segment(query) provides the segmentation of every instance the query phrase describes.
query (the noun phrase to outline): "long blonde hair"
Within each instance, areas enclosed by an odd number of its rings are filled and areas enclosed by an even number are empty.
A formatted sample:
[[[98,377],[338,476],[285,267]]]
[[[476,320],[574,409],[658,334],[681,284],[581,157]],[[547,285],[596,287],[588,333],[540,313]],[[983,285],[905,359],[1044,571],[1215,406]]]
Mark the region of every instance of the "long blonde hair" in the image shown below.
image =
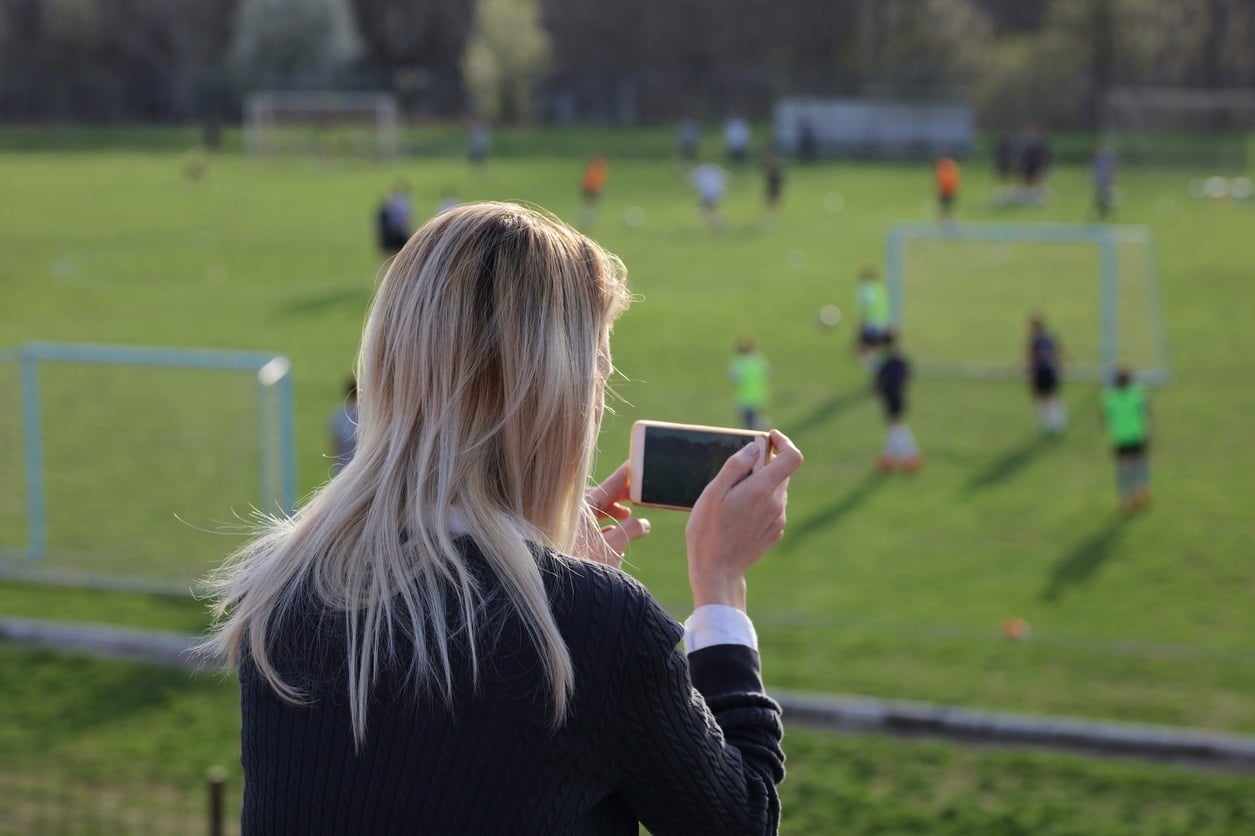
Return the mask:
[[[629,300],[622,262],[549,214],[512,204],[479,202],[442,213],[417,232],[396,258],[379,288],[365,328],[358,361],[359,420],[355,458],[290,518],[271,520],[261,536],[232,557],[212,579],[216,623],[206,647],[237,665],[244,652],[276,694],[295,704],[307,698],[297,684],[285,680],[274,663],[273,633],[303,597],[345,615],[349,704],[356,745],[365,743],[369,689],[380,669],[397,662],[398,635],[412,643],[411,673],[415,683],[453,701],[452,637],[464,637],[476,675],[484,630],[483,593],[454,541],[454,518],[479,547],[545,665],[555,724],[564,718],[574,681],[569,653],[552,616],[531,542],[563,551],[571,549],[581,516],[609,364],[605,354],[610,328]]]

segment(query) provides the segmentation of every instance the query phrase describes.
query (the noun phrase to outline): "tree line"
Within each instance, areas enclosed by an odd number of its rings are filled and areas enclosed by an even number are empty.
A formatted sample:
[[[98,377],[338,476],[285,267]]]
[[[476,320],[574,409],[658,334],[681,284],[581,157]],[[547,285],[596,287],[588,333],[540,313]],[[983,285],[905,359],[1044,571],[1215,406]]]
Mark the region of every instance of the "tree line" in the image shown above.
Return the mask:
[[[687,116],[719,118],[734,110],[762,119],[780,96],[874,96],[971,102],[983,127],[1000,130],[1033,121],[1055,129],[1102,127],[1106,93],[1119,85],[1210,88],[1255,87],[1255,2],[1244,0],[740,0],[294,0],[0,0],[0,115],[12,121],[83,120],[175,121],[238,113],[242,96],[251,89],[365,89],[394,91],[412,116],[451,117],[479,110],[504,120],[659,122]]]

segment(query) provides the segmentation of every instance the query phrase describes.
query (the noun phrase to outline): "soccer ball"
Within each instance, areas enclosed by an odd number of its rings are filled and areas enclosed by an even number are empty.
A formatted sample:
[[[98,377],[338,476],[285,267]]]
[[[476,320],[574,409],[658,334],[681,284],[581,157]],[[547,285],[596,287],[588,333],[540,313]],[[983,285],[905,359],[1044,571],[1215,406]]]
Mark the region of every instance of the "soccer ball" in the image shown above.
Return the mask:
[[[823,306],[820,310],[818,319],[821,327],[826,328],[831,328],[835,327],[840,323],[842,316],[840,308],[833,304],[829,304]]]
[[[1207,178],[1204,182],[1204,193],[1206,197],[1215,200],[1220,200],[1225,198],[1228,194],[1228,181],[1223,176],[1214,176]]]

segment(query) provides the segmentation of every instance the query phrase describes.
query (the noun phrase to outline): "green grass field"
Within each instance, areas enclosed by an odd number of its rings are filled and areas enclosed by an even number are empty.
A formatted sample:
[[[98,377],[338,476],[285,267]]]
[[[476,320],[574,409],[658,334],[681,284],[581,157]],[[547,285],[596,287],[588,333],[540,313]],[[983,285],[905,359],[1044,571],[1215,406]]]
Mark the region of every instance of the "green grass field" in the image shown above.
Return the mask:
[[[911,424],[928,457],[918,477],[882,477],[872,471],[882,429],[864,374],[851,357],[854,276],[864,263],[880,263],[885,229],[895,221],[928,219],[931,173],[927,166],[849,164],[790,169],[785,206],[772,226],[764,225],[757,171],[738,173],[721,234],[697,221],[693,201],[675,164],[650,154],[658,138],[599,133],[513,139],[517,147],[479,180],[454,155],[395,164],[216,159],[200,183],[182,178],[184,156],[120,151],[0,154],[0,348],[31,340],[232,348],[287,353],[296,374],[300,488],[309,492],[327,477],[325,422],[350,367],[379,262],[372,245],[374,203],[397,176],[410,182],[424,218],[447,186],[468,198],[523,199],[574,221],[582,157],[601,146],[612,154],[611,178],[594,235],[626,261],[639,301],[618,325],[613,342],[622,399],[607,419],[597,473],[607,473],[626,455],[628,428],[639,417],[724,424],[735,420],[725,376],[732,340],[755,332],[775,367],[773,419],[808,455],[792,485],[786,541],[751,576],[750,603],[762,644],[769,685],[1255,732],[1255,570],[1252,569],[1249,473],[1255,454],[1245,431],[1254,406],[1249,357],[1255,210],[1192,201],[1185,172],[1122,172],[1119,222],[1149,225],[1156,237],[1172,360],[1172,381],[1154,394],[1156,506],[1135,520],[1116,515],[1111,468],[1097,419],[1097,388],[1078,383],[1065,388],[1073,425],[1064,439],[1042,442],[1022,383],[921,378],[913,387]],[[164,394],[87,374],[64,386],[59,479],[91,487],[76,496],[74,509],[49,509],[62,564],[141,575],[197,575],[240,540],[220,502],[232,481],[182,469],[193,441],[166,428],[173,407],[206,398],[194,376]],[[993,776],[1037,757],[802,736],[800,776],[788,791],[802,807],[873,809],[880,797],[927,779],[917,764],[878,778],[880,766],[935,756],[972,779],[955,779],[954,794],[1012,792]],[[1234,789],[1218,778],[1070,760],[1042,760],[1063,793],[1111,786],[1107,832],[1122,832],[1122,813],[1179,781],[1199,810],[1167,812],[1160,832],[1225,832],[1226,821],[1190,818]],[[0,613],[110,621],[184,630],[202,622],[195,606],[0,584]],[[1048,206],[997,210],[981,163],[968,163],[960,215],[963,220],[1083,222],[1090,194],[1083,168],[1063,168],[1053,177],[1058,196]],[[686,611],[681,514],[651,512],[654,534],[632,547],[627,566],[678,616]],[[0,370],[0,547],[20,541],[22,506],[13,369]],[[974,320],[962,297],[932,292],[927,315],[940,323],[962,322],[985,351],[982,334],[1004,328],[1017,341],[1025,312],[1016,298]],[[971,832],[965,816],[986,814],[986,832],[1099,832],[1065,816],[1055,830],[1033,825],[1056,814],[1047,800],[1038,814],[972,802],[948,832]],[[1026,259],[1009,280],[1043,287],[1043,306],[1087,305],[1076,293],[1052,293],[1050,262]],[[911,822],[942,820],[949,794],[905,809],[897,823],[867,814],[865,833],[918,829]],[[252,455],[248,431],[210,433],[207,457]],[[1003,640],[999,625],[1010,616],[1028,619],[1032,634],[1021,643]],[[829,302],[847,311],[847,322],[829,331],[816,327],[819,308]],[[10,657],[6,665],[56,665],[44,656]],[[629,206],[643,209],[643,226],[622,222]],[[859,800],[833,784],[862,781]],[[201,503],[200,486],[226,486]],[[251,498],[226,503],[245,516]],[[110,548],[97,547],[98,532],[109,530]]]

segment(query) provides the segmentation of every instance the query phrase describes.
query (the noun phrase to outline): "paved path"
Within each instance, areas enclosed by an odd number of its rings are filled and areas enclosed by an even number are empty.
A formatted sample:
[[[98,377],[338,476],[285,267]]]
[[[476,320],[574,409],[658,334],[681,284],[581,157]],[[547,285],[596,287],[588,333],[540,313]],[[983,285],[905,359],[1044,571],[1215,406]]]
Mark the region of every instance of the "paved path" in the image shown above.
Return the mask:
[[[771,692],[784,707],[786,724],[832,730],[887,733],[901,736],[942,738],[970,744],[1032,745],[1094,754],[1119,755],[1255,773],[1255,737],[1173,727],[1085,720],[1074,718],[989,711],[919,702],[775,691]],[[214,661],[192,653],[196,636],[145,631],[126,628],[28,619],[0,618],[0,641],[192,669],[214,668]]]

